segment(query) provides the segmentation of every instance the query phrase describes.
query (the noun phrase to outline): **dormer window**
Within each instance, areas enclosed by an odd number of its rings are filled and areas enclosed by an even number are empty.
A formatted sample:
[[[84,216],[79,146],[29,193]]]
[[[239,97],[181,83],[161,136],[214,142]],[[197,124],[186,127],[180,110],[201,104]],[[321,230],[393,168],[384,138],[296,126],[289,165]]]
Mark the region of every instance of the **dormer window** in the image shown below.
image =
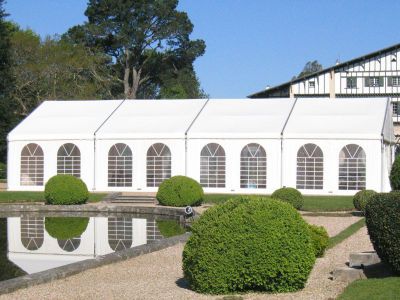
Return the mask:
[[[353,88],[357,88],[357,77],[348,77],[346,80],[346,87],[351,89]]]
[[[384,84],[384,78],[382,77],[365,77],[365,87],[382,87]]]
[[[400,87],[400,76],[395,76],[391,77],[388,77],[388,86],[396,87]]]

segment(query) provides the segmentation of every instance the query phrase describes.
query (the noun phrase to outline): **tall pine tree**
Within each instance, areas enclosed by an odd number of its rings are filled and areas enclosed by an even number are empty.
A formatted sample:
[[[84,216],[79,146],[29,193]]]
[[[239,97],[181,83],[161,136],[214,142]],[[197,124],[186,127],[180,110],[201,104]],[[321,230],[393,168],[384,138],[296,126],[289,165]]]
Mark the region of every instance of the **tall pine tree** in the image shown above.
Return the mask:
[[[12,67],[11,56],[9,27],[5,20],[6,14],[3,7],[4,3],[4,0],[0,0],[0,162],[5,162],[7,153],[7,140],[6,142],[7,135],[14,125],[15,108],[12,100],[13,78],[11,69]]]

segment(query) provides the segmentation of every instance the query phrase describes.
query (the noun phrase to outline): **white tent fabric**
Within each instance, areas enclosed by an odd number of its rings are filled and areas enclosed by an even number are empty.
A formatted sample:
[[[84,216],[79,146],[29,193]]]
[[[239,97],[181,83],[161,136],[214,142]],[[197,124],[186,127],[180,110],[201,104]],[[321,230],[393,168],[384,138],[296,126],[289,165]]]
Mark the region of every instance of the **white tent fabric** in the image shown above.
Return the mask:
[[[282,130],[292,108],[294,103],[294,99],[248,99],[234,100],[210,100],[190,129],[188,133],[188,138],[280,138]]]
[[[39,140],[57,140],[62,139],[66,140],[81,139],[93,139],[93,134],[107,118],[122,102],[122,100],[92,101],[84,100],[86,101],[45,101],[15,128],[8,135],[8,141]]]
[[[112,116],[107,121],[99,130],[96,134],[96,139],[129,139],[152,138],[184,138],[187,130],[207,101],[202,99],[200,100],[126,100]]]
[[[393,125],[388,110],[390,107],[386,98],[361,98],[344,99],[340,98],[336,99],[320,99],[316,98],[310,99],[306,99],[300,98],[296,103],[283,134],[283,138],[290,139],[294,138],[301,139],[351,139],[380,140],[382,137],[382,129],[385,136],[385,141],[394,142]]]

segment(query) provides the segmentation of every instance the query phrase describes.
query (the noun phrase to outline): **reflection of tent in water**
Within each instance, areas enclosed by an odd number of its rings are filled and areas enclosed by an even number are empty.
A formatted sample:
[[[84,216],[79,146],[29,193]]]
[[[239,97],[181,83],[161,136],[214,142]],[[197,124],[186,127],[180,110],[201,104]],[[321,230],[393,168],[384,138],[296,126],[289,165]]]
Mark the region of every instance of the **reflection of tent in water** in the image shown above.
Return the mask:
[[[64,234],[64,238],[54,238],[54,228],[50,230],[52,235],[47,232],[48,226],[45,226],[45,217],[11,217],[7,219],[8,225],[8,259],[14,263],[29,274],[53,268],[117,251],[145,244],[162,238],[154,219],[118,217],[92,217],[88,218],[87,228],[82,233],[72,237],[65,232],[60,234]]]

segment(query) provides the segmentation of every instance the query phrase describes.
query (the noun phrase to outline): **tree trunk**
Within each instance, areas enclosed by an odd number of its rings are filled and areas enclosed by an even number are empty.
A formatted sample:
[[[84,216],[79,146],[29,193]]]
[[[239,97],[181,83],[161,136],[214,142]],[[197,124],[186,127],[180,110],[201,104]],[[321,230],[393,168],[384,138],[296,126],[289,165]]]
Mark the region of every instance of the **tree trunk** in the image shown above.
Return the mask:
[[[140,68],[138,72],[135,67],[132,67],[132,79],[131,94],[131,98],[129,99],[136,99],[138,89],[140,84],[141,76],[141,70]]]

